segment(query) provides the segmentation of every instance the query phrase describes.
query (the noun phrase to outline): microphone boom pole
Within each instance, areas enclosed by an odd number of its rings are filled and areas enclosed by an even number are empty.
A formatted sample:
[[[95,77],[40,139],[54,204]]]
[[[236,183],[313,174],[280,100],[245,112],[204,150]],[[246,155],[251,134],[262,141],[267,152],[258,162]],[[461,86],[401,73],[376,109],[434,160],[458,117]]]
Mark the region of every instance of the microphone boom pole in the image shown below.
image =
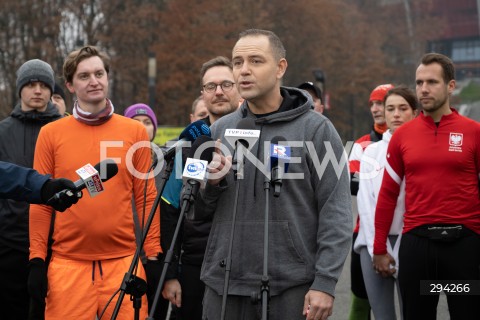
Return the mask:
[[[268,320],[270,293],[268,267],[269,238],[269,199],[270,185],[271,181],[266,177],[264,184],[265,196],[265,201],[264,228],[264,248],[263,252],[264,256],[263,261],[263,274],[261,280],[260,297],[253,292],[252,298],[252,302],[256,303],[261,297],[262,309],[262,320]]]
[[[161,293],[168,269],[172,261],[174,250],[175,245],[179,232],[182,223],[185,215],[185,213],[189,211],[190,204],[194,202],[195,195],[198,191],[199,187],[199,183],[195,181],[188,181],[183,198],[183,201],[181,210],[175,229],[170,246],[165,257],[164,264],[160,278],[158,283],[153,302],[149,315],[145,320],[152,320],[154,319],[153,315],[155,314],[156,307],[160,298]]]
[[[230,273],[231,269],[232,261],[232,252],[234,236],[235,229],[235,225],[237,210],[238,199],[239,193],[239,188],[240,184],[238,180],[236,180],[236,185],[234,203],[234,208],[232,217],[231,230],[228,250],[227,259],[223,262],[223,266],[225,266],[225,271],[224,286],[222,300],[221,316],[221,320],[225,320],[226,308],[227,297],[228,293]]]
[[[206,178],[205,174],[207,165],[212,159],[214,149],[210,150],[208,147],[203,154],[202,152],[199,159],[191,158],[187,158],[185,165],[184,172],[182,175],[185,185],[182,197],[182,206],[172,239],[164,260],[164,264],[160,278],[158,283],[150,313],[146,320],[152,320],[162,291],[168,269],[172,261],[174,250],[183,220],[186,214],[190,209],[190,205],[195,202],[196,195],[198,194],[199,190],[205,183]],[[203,143],[214,141],[208,136],[203,135],[198,137],[195,141],[190,150],[190,154],[193,158],[197,150]]]
[[[235,186],[234,209],[232,215],[231,230],[228,251],[226,261],[222,261],[222,266],[225,267],[225,275],[221,311],[221,320],[225,320],[227,297],[228,295],[229,281],[232,263],[232,255],[237,211],[240,183],[237,178],[243,179],[245,157],[243,151],[254,145],[259,138],[260,134],[260,130],[255,130],[255,121],[251,118],[243,118],[237,125],[237,129],[227,129],[225,133],[225,138],[235,149],[232,161],[232,166],[236,188]]]
[[[174,156],[177,149],[183,147],[183,143],[189,141],[195,141],[198,137],[211,134],[209,126],[203,120],[197,120],[186,127],[179,136],[179,141],[175,145],[170,147],[164,152],[163,157],[167,163],[166,169],[162,178],[161,184],[154,202],[150,213],[144,228],[143,234],[140,245],[136,249],[132,262],[122,282],[118,299],[111,319],[116,319],[126,292],[129,291],[138,286],[135,282],[135,280],[140,279],[132,275],[132,273],[139,260],[141,249],[142,249],[152,222],[156,211],[160,202],[165,185],[173,169],[174,161]],[[141,294],[139,299],[134,299],[139,302],[134,301],[135,317],[137,319],[139,310],[138,303],[141,303]],[[145,291],[142,295],[146,292],[146,284],[145,287]]]
[[[268,269],[269,241],[269,226],[270,198],[270,186],[273,186],[274,190],[273,197],[279,197],[282,184],[282,170],[286,171],[287,165],[283,161],[289,161],[290,157],[290,151],[289,147],[285,147],[278,144],[280,140],[285,142],[286,138],[280,136],[276,136],[271,139],[270,150],[270,157],[271,177],[266,177],[264,182],[265,198],[264,228],[263,265],[263,272],[261,280],[260,294],[253,292],[251,298],[253,303],[258,303],[260,300],[262,304],[262,320],[268,320],[269,312],[270,291]]]
[[[139,292],[134,292],[139,286],[138,279],[143,280],[133,275],[133,272],[139,260],[141,250],[143,247],[145,241],[156,211],[160,202],[162,193],[166,183],[173,168],[173,158],[167,160],[167,165],[162,178],[161,184],[149,215],[144,228],[140,245],[136,247],[135,253],[128,271],[124,276],[120,288],[120,292],[111,318],[112,320],[117,318],[119,311],[126,293],[133,293],[132,295]],[[140,298],[136,297],[134,301],[135,315],[135,319],[138,319],[139,315],[139,304],[141,304],[141,297],[146,291],[146,281],[144,291],[140,296]]]

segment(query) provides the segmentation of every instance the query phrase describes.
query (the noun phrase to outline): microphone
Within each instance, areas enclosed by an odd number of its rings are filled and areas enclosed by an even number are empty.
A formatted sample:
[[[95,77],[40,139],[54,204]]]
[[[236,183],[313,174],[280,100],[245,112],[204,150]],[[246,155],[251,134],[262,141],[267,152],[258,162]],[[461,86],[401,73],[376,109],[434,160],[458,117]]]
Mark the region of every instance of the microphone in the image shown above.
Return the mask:
[[[82,178],[74,182],[76,190],[72,190],[67,189],[58,192],[47,201],[47,204],[55,203],[61,200],[65,195],[69,196],[73,196],[72,191],[74,191],[80,194],[82,189],[87,188],[87,190],[92,197],[103,191],[103,187],[102,183],[107,181],[118,173],[118,167],[115,161],[111,159],[106,159],[92,167],[90,163],[75,171]],[[77,195],[80,199],[81,195]]]
[[[239,141],[247,149],[251,147],[258,141],[260,134],[260,130],[255,130],[255,121],[251,118],[242,118],[238,123],[236,129],[226,129],[225,134],[225,138],[232,147],[236,148]]]
[[[118,173],[118,167],[115,161],[111,159],[106,159],[92,167],[90,163],[86,165],[75,171],[82,178],[74,182],[74,184],[78,191],[86,188],[92,198],[104,190],[102,182],[107,181]]]
[[[173,158],[178,148],[183,148],[188,143],[186,142],[191,142],[195,141],[198,137],[202,136],[206,136],[211,137],[211,132],[209,126],[205,122],[201,120],[197,120],[186,127],[181,133],[177,142],[171,146],[163,150],[163,156],[167,161]]]
[[[182,201],[186,204],[185,209],[187,219],[194,220],[194,213],[190,213],[189,205],[195,201],[195,198],[199,190],[205,188],[207,177],[207,164],[212,161],[213,153],[215,150],[213,139],[207,136],[199,136],[190,149],[190,154],[186,161],[182,177],[184,188],[182,196]],[[202,144],[207,143],[207,146]],[[202,149],[198,149],[202,146]]]
[[[207,136],[200,136],[195,141],[191,147],[189,156],[186,161],[182,177],[184,184],[190,181],[194,181],[200,184],[200,188],[203,189],[205,186],[207,179],[207,167],[208,163],[212,161],[213,155],[214,150],[215,150],[214,146],[213,139]],[[199,155],[196,154],[200,146],[211,141],[211,146],[204,146]]]
[[[276,136],[271,139],[270,150],[271,179],[271,182],[274,188],[274,196],[279,197],[282,184],[282,180],[284,173],[288,172],[288,167],[291,157],[291,152],[290,147],[279,144],[280,141],[287,141],[284,137],[280,136]]]
[[[232,161],[232,166],[234,173],[234,178],[236,179],[243,174],[243,165],[244,161],[243,156],[243,152],[240,152],[240,146],[243,146],[247,150],[252,147],[258,141],[260,134],[260,130],[255,130],[255,121],[251,118],[242,118],[238,123],[236,129],[226,129],[225,134],[225,138],[230,144],[235,149]],[[238,175],[237,172],[241,172]]]

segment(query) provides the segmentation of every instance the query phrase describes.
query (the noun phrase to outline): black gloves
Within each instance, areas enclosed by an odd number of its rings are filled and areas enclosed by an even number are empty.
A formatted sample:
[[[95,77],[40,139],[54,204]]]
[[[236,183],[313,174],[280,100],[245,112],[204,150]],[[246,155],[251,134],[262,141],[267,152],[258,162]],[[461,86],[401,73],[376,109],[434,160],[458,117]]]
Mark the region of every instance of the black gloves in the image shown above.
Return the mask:
[[[62,212],[74,204],[78,202],[78,199],[82,197],[82,191],[77,191],[73,182],[67,179],[61,178],[59,179],[51,179],[46,182],[42,187],[41,192],[41,197],[42,201],[48,205],[52,206],[56,210]]]
[[[47,274],[47,268],[45,262],[39,258],[35,258],[29,261],[29,273],[27,287],[28,285],[28,291],[31,298],[39,302],[44,302],[47,294],[48,283]]]

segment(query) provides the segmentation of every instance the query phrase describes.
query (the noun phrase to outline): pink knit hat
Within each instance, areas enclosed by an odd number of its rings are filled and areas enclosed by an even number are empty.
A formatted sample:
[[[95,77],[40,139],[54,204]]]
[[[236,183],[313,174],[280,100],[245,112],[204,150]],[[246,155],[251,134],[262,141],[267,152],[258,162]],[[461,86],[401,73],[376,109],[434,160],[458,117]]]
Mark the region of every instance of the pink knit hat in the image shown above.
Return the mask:
[[[148,105],[142,103],[138,103],[130,106],[125,110],[124,115],[125,117],[132,118],[139,115],[144,115],[149,117],[153,123],[154,127],[154,134],[156,134],[157,130],[157,119],[154,112],[153,111]]]

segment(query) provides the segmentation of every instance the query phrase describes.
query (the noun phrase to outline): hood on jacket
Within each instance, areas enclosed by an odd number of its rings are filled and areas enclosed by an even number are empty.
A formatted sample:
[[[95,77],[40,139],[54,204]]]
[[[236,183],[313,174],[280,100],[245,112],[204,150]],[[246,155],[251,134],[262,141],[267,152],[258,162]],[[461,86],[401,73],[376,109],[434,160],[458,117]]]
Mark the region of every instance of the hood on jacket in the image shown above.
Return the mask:
[[[283,100],[278,110],[265,116],[253,114],[249,109],[247,100],[244,101],[240,107],[241,114],[243,119],[249,115],[253,117],[257,117],[256,122],[258,124],[274,123],[280,121],[289,121],[311,110],[313,103],[311,96],[306,94],[301,89],[290,87],[281,87],[280,90]]]
[[[46,109],[43,113],[36,110],[28,111],[26,112],[21,110],[21,104],[19,103],[15,106],[13,111],[10,113],[11,117],[15,118],[21,121],[37,121],[47,123],[62,117],[59,113],[57,108],[55,107],[53,103],[49,101]]]

